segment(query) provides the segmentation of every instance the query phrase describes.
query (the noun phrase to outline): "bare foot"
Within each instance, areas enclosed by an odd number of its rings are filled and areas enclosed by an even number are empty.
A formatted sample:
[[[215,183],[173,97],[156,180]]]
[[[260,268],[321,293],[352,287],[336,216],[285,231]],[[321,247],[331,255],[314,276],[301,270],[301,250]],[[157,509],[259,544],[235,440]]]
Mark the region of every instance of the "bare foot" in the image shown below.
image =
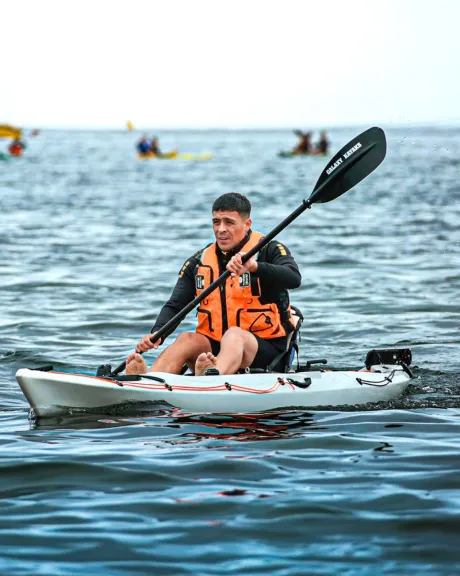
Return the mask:
[[[126,374],[129,375],[143,374],[147,373],[147,365],[145,361],[140,354],[136,353],[128,355],[126,362]]]
[[[195,376],[199,376],[204,375],[205,371],[209,368],[216,366],[216,357],[210,352],[206,352],[208,353],[203,353],[199,355],[196,361],[195,366]]]

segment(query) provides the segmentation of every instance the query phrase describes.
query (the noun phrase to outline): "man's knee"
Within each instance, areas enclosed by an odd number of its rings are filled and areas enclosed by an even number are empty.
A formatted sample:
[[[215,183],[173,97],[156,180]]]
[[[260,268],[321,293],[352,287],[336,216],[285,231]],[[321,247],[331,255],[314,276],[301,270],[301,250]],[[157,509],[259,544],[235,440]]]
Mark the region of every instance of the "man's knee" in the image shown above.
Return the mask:
[[[184,332],[180,334],[177,336],[175,343],[184,345],[186,346],[191,344],[196,341],[196,337],[197,333],[195,332]]]
[[[244,341],[250,333],[238,327],[230,327],[225,333],[222,339],[222,341],[231,341],[240,340]]]
[[[204,336],[196,332],[182,332],[177,338],[175,342],[176,347],[182,350],[184,350],[187,356],[194,357],[198,353],[211,351],[210,341]]]

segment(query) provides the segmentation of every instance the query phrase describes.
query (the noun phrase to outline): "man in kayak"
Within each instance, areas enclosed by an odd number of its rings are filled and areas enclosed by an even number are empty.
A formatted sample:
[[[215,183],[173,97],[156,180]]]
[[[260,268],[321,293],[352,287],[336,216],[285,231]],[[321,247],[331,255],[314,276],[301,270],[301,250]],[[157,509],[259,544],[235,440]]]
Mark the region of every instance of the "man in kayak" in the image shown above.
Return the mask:
[[[307,155],[311,153],[311,147],[312,149],[311,140],[311,132],[303,132],[299,130],[294,130],[294,134],[299,137],[299,141],[296,147],[290,152],[294,155]]]
[[[151,366],[152,372],[180,373],[185,363],[198,376],[208,373],[221,374],[232,374],[249,367],[264,369],[286,350],[288,334],[294,329],[291,319],[288,290],[300,287],[301,276],[297,265],[288,248],[274,239],[270,242],[254,257],[242,264],[242,256],[260,241],[264,235],[251,229],[252,221],[250,217],[251,205],[247,198],[237,193],[228,193],[219,197],[212,206],[212,223],[216,241],[188,258],[180,270],[178,280],[170,298],[163,307],[150,334],[142,338],[135,350],[126,360],[127,374],[147,373],[146,363],[139,353],[158,348],[160,342],[151,343],[150,338],[227,269],[232,274],[225,282],[200,303],[198,310],[198,324],[195,332],[182,332],[174,343],[164,350]]]
[[[320,138],[316,145],[315,154],[318,155],[326,155],[328,154],[329,146],[329,141],[327,137],[326,131],[321,131],[320,136]]]
[[[21,156],[26,147],[25,143],[19,139],[14,139],[11,143],[8,148],[10,155],[18,157]]]
[[[141,155],[147,155],[150,151],[150,144],[146,136],[142,136],[140,140],[137,142],[136,147],[137,152]]]
[[[150,152],[156,155],[157,156],[162,156],[161,151],[159,147],[159,141],[157,137],[154,137],[151,142],[150,147]]]

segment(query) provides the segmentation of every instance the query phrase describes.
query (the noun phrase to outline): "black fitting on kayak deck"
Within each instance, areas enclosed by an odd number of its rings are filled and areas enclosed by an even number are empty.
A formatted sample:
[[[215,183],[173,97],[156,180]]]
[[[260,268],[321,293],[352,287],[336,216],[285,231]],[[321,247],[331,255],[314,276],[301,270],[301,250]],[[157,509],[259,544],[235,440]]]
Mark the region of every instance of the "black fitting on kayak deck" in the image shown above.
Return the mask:
[[[100,365],[97,370],[96,375],[96,376],[101,377],[109,376],[111,373],[112,372],[111,365]]]
[[[407,368],[411,364],[412,358],[412,354],[411,349],[407,348],[403,349],[373,349],[368,352],[365,361],[366,368],[369,370],[372,365],[382,365],[387,364],[391,365],[400,364],[405,364]]]
[[[312,366],[318,364],[327,364],[329,360],[325,359],[313,359],[315,360],[310,360],[305,363],[307,364],[299,364],[295,371],[297,373],[309,372],[310,371]],[[320,373],[325,371],[325,369],[323,368],[319,368]]]
[[[142,379],[146,379],[156,381],[160,383],[165,383],[166,381],[162,378],[150,375],[142,374],[144,375],[139,375],[139,378]]]
[[[242,369],[238,369],[236,373],[237,374],[257,374],[273,372],[269,370],[261,368],[255,368],[247,367],[249,368]]]
[[[212,368],[207,368],[204,373],[205,376],[213,376],[220,375],[220,373],[218,369],[211,367]]]
[[[378,387],[383,387],[389,385],[387,384],[391,384],[396,371],[397,370],[393,370],[388,377],[384,377],[384,379],[380,381],[370,381],[360,378],[357,377],[356,380],[360,385],[366,385]]]
[[[413,374],[412,372],[407,365],[403,362],[400,363],[405,373],[406,372],[409,376],[411,378],[413,378]],[[417,368],[415,365],[413,368]]]
[[[308,388],[312,383],[312,382],[311,378],[307,377],[305,379],[304,377],[304,382],[297,381],[292,379],[293,378],[287,378],[287,382],[297,387],[304,389]]]
[[[149,375],[141,374],[143,375],[137,374],[132,375],[123,375],[112,377],[106,376],[112,380],[122,382],[127,382],[140,381],[143,379],[152,380],[161,383],[165,383],[165,380],[159,377]]]
[[[311,360],[307,361],[306,365],[306,369],[307,371],[310,370],[311,366],[317,364],[327,364],[327,359],[313,359],[315,360]]]

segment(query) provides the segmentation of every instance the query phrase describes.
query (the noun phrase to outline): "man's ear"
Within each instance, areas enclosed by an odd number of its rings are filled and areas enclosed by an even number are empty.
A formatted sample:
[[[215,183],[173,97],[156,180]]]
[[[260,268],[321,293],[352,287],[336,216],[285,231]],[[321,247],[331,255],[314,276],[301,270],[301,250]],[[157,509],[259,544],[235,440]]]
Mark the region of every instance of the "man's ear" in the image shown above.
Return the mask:
[[[251,227],[252,225],[252,221],[251,218],[248,218],[245,223],[245,228],[247,232]]]

